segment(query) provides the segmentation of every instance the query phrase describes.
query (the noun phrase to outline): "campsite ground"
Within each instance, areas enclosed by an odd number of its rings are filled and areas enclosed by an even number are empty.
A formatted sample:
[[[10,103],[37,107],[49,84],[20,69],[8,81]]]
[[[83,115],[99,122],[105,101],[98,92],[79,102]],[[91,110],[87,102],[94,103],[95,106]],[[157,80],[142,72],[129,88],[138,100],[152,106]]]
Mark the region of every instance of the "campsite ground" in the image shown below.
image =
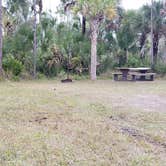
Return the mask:
[[[57,166],[110,166],[164,166],[166,162],[166,81],[162,80],[158,80],[153,82],[116,82],[109,80],[99,80],[95,82],[87,81],[77,81],[67,84],[63,84],[58,81],[50,81],[4,82],[0,83],[0,165],[5,166]]]

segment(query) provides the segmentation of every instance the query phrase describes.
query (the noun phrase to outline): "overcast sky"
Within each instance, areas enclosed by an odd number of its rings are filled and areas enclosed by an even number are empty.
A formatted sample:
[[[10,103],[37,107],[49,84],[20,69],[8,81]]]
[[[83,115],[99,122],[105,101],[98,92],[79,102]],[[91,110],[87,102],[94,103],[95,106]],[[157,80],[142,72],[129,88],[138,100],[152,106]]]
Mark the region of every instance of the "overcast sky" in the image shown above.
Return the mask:
[[[139,8],[144,4],[151,2],[151,0],[122,0],[122,4],[125,9],[138,9]]]
[[[151,0],[122,0],[122,4],[125,9],[137,9],[143,5],[144,4],[151,2]],[[56,8],[60,1],[61,0],[43,0],[44,5],[43,3],[43,5],[45,10],[49,10],[49,9],[53,11],[55,11]]]

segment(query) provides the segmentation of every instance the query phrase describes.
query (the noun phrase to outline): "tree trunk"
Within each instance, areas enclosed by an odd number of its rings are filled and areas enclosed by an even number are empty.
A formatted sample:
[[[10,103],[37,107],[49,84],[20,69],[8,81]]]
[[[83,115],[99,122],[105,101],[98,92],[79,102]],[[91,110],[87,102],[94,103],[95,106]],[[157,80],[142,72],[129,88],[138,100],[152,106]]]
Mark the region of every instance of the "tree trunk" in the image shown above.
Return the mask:
[[[91,74],[90,72],[91,78],[91,80],[96,80],[96,74],[97,58],[97,44],[98,28],[98,21],[96,20],[92,20],[90,24],[91,28],[91,72],[90,70]]]
[[[43,8],[43,0],[39,0],[38,2],[39,10],[39,21],[41,24],[41,20]]]
[[[158,64],[157,63],[158,47],[159,43],[159,34],[154,32],[153,45],[153,51],[154,55],[153,53],[154,59],[153,57],[154,61],[154,65]]]
[[[153,0],[151,0],[151,50],[150,48],[151,55],[150,60],[151,58],[151,68],[154,69],[154,40],[153,36],[154,32],[153,25]]]
[[[145,46],[146,36],[146,32],[144,32],[141,34],[140,41],[140,58],[142,61],[145,57]]]
[[[86,17],[84,15],[82,18],[82,35],[85,35],[86,31]]]
[[[1,77],[3,72],[2,63],[2,44],[3,40],[2,27],[2,0],[0,0],[0,75]]]
[[[33,24],[34,28],[33,26],[34,30],[34,36],[33,49],[34,63],[33,61],[34,65],[33,74],[34,78],[36,78],[36,65],[37,51],[37,31],[36,33],[37,29],[37,17],[36,4],[36,0],[34,0],[33,2],[34,10],[33,8],[34,12],[34,26]]]

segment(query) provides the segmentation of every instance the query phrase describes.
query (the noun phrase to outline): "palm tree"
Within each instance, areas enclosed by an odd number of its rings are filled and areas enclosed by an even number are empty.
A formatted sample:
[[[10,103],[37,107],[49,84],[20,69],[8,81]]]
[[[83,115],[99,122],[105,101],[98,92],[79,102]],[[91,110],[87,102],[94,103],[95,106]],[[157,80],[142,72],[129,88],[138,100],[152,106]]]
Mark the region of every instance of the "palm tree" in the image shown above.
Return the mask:
[[[148,36],[151,34],[152,45],[151,50],[151,59],[152,67],[154,67],[154,66],[157,62],[158,49],[159,41],[161,37],[162,34],[164,34],[162,21],[163,19],[161,16],[161,9],[163,8],[163,4],[161,1],[155,2],[157,1],[151,1],[153,2],[152,5],[147,5],[143,6],[139,12],[140,12],[141,19],[140,20],[137,24],[138,29],[140,29],[140,35],[141,33],[140,42],[140,48],[142,49]]]
[[[110,20],[115,16],[115,12],[114,8],[117,1],[113,0],[108,0],[104,1],[100,0],[96,1],[97,0],[87,0],[81,1],[83,0],[77,0],[77,2],[76,4],[79,11],[82,15],[86,17],[87,21],[89,22],[90,28],[91,50],[91,61],[90,74],[91,80],[96,80],[97,59],[97,43],[99,27],[106,15]]]

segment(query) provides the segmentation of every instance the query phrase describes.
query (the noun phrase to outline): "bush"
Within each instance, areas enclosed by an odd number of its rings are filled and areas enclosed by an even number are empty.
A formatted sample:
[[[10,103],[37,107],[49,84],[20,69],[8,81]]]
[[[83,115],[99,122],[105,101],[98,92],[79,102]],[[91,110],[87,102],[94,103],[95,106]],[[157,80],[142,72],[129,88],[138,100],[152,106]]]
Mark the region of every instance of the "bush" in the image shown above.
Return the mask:
[[[37,73],[37,79],[45,79],[47,77],[45,75],[41,73]]]
[[[115,57],[111,54],[104,54],[106,55],[101,55],[100,59],[99,60],[99,65],[97,67],[97,74],[101,74],[106,72],[112,69],[113,69],[118,66],[118,63],[116,57]]]
[[[22,63],[12,56],[10,55],[6,57],[4,57],[3,62],[3,68],[7,73],[11,73],[15,76],[19,76],[21,73],[23,69],[23,67]]]
[[[164,76],[165,74],[166,76],[166,64],[162,63],[158,63],[160,64],[155,65],[155,72]]]
[[[127,64],[126,62],[126,66],[131,67],[146,67],[150,65],[149,61],[148,63],[149,59],[148,61],[147,57],[143,59],[141,59],[139,55],[136,54],[136,55],[129,54]]]
[[[127,66],[132,67],[138,67],[142,66],[140,59],[141,58],[139,58],[135,56],[129,56],[128,59]]]

